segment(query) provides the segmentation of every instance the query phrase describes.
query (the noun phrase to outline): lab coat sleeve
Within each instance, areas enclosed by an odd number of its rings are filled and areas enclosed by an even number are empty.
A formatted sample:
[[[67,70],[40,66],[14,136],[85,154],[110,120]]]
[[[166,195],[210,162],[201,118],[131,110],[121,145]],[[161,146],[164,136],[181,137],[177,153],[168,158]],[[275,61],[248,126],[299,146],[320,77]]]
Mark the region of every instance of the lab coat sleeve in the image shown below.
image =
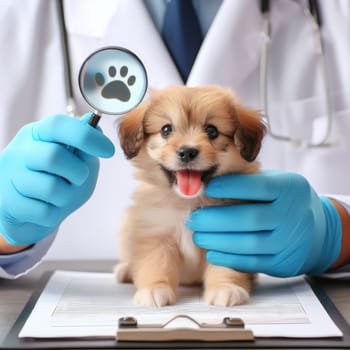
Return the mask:
[[[15,279],[27,273],[37,266],[43,259],[55,238],[56,234],[55,232],[41,241],[37,243],[31,248],[21,252],[7,255],[0,255],[0,278],[11,279]]]
[[[330,278],[339,279],[346,279],[350,280],[350,263],[348,264],[343,266],[335,270],[330,273],[323,274],[322,276]],[[346,208],[350,216],[350,196],[334,195],[327,195],[328,198],[331,198],[337,201],[345,207]]]

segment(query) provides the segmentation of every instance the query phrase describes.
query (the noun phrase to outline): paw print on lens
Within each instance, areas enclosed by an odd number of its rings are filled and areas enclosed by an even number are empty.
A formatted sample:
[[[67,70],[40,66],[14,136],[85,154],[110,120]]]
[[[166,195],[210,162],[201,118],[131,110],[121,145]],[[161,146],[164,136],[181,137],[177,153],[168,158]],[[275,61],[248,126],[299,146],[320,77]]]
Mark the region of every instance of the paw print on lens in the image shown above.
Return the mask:
[[[133,85],[136,81],[136,77],[132,75],[127,78],[128,72],[128,67],[123,65],[120,69],[119,74],[122,79],[117,79],[117,69],[113,66],[108,67],[108,75],[112,80],[107,81],[102,73],[96,73],[94,78],[97,85],[102,87],[101,94],[103,98],[110,99],[116,99],[125,102],[129,101],[131,95],[129,87]]]

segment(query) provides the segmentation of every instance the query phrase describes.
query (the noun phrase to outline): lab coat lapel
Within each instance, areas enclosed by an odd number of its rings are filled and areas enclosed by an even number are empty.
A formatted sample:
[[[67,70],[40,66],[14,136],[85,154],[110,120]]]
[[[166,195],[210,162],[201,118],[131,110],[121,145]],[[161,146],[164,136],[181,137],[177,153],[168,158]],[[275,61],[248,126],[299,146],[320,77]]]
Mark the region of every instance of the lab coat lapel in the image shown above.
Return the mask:
[[[112,22],[116,23],[116,28],[112,28],[117,42],[135,52],[144,63],[148,74],[149,82],[149,87],[152,89],[155,85],[157,88],[175,84],[182,84],[181,78],[172,59],[171,58],[166,47],[149,14],[143,2],[139,0],[121,0],[118,7],[118,11],[116,12],[117,20]],[[132,13],[132,18],[129,17]]]
[[[159,88],[176,84],[184,84],[170,55],[142,0],[123,0],[113,1],[109,0],[102,6],[97,4],[98,0],[76,0],[80,6],[72,6],[76,3],[69,3],[70,10],[67,14],[68,28],[72,33],[97,38],[92,47],[87,49],[91,51],[101,46],[116,45],[128,48],[136,53],[144,63],[148,74],[150,89],[155,86]],[[220,84],[227,86],[238,87],[258,64],[261,40],[260,32],[262,21],[258,6],[255,2],[248,7],[244,1],[224,0],[204,40],[188,79],[188,85]],[[75,22],[78,17],[78,12],[81,8],[85,9],[83,21]],[[83,51],[81,55],[87,55]]]
[[[257,4],[255,2],[250,6],[246,6],[245,1],[238,1],[224,0],[203,42],[189,77],[188,81],[188,85],[195,86],[195,85],[218,84],[226,86],[239,86],[258,64],[261,41],[261,36],[260,31],[262,20]]]

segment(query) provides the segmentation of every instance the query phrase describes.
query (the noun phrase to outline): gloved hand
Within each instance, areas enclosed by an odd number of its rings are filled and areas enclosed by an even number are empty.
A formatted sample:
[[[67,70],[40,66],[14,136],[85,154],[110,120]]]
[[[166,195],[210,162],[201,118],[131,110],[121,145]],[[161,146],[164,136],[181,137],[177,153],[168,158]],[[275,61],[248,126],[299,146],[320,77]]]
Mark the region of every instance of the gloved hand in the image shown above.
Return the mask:
[[[87,124],[90,114],[86,114],[81,120],[62,115],[56,115],[24,126],[13,139],[0,156],[0,234],[11,244],[18,245],[35,243],[54,232],[64,219],[89,199],[95,187],[99,168],[99,161],[97,157],[110,158],[114,153],[114,147],[111,141],[99,130],[94,128]]]
[[[301,274],[319,274],[327,270],[338,258],[341,248],[342,231],[340,217],[336,209],[329,200],[318,196],[304,177],[293,173],[273,172],[266,172],[261,174],[239,175],[229,175],[216,178],[211,181],[206,190],[206,194],[211,197],[248,200],[254,202],[223,207],[210,207],[197,210],[192,213],[188,219],[187,226],[194,231],[194,241],[198,246],[207,250],[207,260],[212,264],[225,266],[246,272],[260,272],[281,277],[293,276]]]

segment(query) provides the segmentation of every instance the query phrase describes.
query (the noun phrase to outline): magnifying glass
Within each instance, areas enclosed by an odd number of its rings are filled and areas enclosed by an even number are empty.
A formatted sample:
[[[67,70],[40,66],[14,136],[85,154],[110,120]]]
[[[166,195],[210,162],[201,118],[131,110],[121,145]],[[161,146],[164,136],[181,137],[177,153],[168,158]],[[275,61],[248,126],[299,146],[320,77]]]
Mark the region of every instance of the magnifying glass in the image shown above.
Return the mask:
[[[133,109],[142,101],[147,89],[147,74],[144,66],[142,62],[134,53],[127,49],[120,47],[105,47],[94,52],[86,58],[81,67],[79,74],[79,87],[82,95],[86,101],[94,110],[94,112],[89,120],[89,124],[96,128],[102,113],[112,115],[121,115]]]

